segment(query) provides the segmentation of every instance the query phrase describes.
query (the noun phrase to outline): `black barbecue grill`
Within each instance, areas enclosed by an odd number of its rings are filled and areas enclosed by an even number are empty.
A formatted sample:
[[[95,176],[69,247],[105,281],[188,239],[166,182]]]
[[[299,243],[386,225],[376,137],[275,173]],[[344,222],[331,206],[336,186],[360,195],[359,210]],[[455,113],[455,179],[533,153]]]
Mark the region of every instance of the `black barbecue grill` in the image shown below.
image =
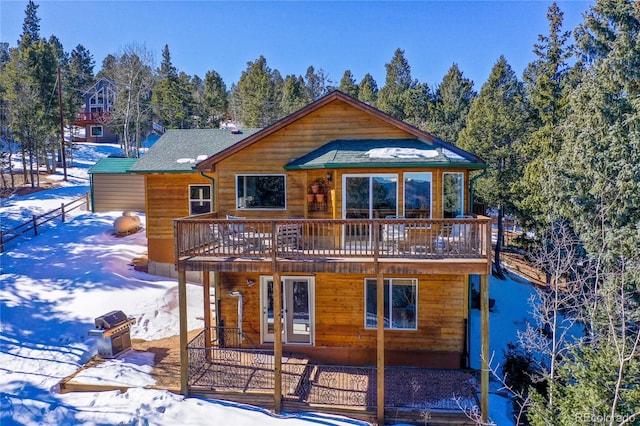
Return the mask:
[[[88,335],[97,337],[98,354],[104,358],[115,358],[115,357],[131,348],[130,327],[137,322],[134,318],[129,318],[121,311],[112,311],[94,319],[95,329],[89,331]]]

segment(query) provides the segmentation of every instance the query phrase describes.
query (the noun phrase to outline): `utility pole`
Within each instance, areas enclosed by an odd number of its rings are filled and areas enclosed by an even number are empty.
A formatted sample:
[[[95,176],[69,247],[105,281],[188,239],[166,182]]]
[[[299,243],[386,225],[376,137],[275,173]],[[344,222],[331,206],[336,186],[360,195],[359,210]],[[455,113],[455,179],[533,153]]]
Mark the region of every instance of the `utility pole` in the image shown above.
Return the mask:
[[[63,168],[64,177],[63,180],[66,181],[68,180],[67,174],[66,151],[64,133],[64,127],[63,106],[62,102],[61,71],[59,65],[57,69],[58,85],[58,92],[59,108],[60,124],[61,146],[61,157]]]

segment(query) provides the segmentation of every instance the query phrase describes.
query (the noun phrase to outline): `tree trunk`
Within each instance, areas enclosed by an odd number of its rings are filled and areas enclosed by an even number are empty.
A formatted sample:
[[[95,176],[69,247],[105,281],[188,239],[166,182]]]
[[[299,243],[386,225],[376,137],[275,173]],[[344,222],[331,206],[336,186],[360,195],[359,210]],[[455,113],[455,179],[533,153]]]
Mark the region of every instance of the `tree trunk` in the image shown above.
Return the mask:
[[[501,280],[505,280],[505,276],[501,264],[501,260],[500,255],[502,248],[503,237],[504,233],[503,220],[503,211],[502,206],[498,206],[497,229],[497,239],[495,249],[493,275]]]

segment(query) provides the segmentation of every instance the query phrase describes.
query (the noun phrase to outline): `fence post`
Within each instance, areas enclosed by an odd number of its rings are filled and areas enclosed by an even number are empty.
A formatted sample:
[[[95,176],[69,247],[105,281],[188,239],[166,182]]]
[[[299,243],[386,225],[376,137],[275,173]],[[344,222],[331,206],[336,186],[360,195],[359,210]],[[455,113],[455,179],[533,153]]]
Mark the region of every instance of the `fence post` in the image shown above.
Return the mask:
[[[62,221],[64,224],[65,220],[65,205],[63,202],[61,205],[61,215]]]
[[[91,211],[90,200],[90,194],[88,191],[85,195],[86,203],[86,209],[89,213]]]
[[[38,235],[37,224],[37,219],[36,215],[33,215],[32,218],[33,223],[34,235],[36,236]]]

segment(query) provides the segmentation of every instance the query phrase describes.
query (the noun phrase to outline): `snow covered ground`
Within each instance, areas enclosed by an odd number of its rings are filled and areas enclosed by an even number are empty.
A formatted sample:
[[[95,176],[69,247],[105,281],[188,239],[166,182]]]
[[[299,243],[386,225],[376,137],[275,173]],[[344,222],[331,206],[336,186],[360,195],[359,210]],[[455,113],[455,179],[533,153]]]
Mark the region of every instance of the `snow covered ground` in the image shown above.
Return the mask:
[[[60,394],[58,390],[59,381],[73,373],[96,353],[95,338],[88,336],[95,317],[113,310],[121,310],[137,319],[137,324],[132,327],[132,338],[153,340],[178,334],[177,285],[175,280],[134,271],[131,260],[146,253],[146,239],[143,232],[120,238],[112,236],[113,222],[122,212],[94,214],[75,210],[73,220],[62,223],[58,221],[42,229],[40,236],[21,238],[9,243],[0,259],[0,425],[111,425],[115,424],[156,425],[200,425],[204,424],[263,425],[360,425],[365,423],[351,419],[314,413],[275,415],[264,409],[235,403],[198,398],[188,398],[165,391],[142,388],[154,383],[151,371],[153,359],[150,354],[131,351],[118,358],[82,373],[82,383],[127,385],[136,387],[124,393],[116,391]],[[119,150],[117,146],[80,144],[74,152],[74,166],[68,170],[69,179],[58,188],[3,200],[0,211],[3,230],[78,197],[89,191],[87,170],[101,158]],[[495,312],[491,313],[491,351],[496,353],[496,362],[501,362],[502,350],[507,342],[516,340],[516,329],[523,329],[530,310],[526,302],[533,290],[530,286],[513,280],[499,281],[491,278],[491,297],[497,300]],[[202,292],[198,285],[188,285],[189,329],[202,327],[202,321],[195,317],[201,313]],[[505,398],[492,394],[491,417],[499,425],[510,425],[509,403]],[[478,368],[479,312],[472,312],[472,366]]]

